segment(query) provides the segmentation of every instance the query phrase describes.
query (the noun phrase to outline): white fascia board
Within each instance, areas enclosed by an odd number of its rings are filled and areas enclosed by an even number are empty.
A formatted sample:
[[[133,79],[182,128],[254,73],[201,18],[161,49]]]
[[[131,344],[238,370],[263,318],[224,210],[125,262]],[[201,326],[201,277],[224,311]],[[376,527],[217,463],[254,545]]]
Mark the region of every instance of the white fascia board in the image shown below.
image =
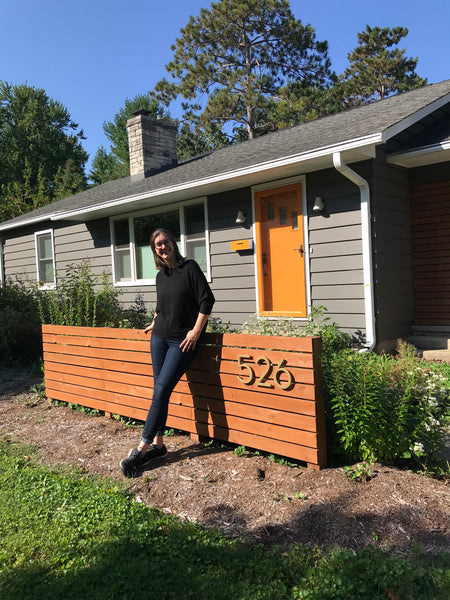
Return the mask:
[[[445,94],[445,95],[419,110],[414,112],[409,116],[383,131],[382,141],[385,142],[427,116],[450,102],[450,93]]]
[[[332,166],[332,155],[336,152],[345,152],[357,149],[363,150],[362,155],[369,157],[374,157],[374,147],[382,142],[382,133],[376,133],[369,136],[354,139],[337,145],[325,147],[312,151],[281,158],[273,161],[261,163],[240,169],[222,173],[214,176],[191,181],[181,184],[144,192],[137,195],[133,195],[86,207],[53,215],[49,218],[55,221],[80,217],[101,210],[115,209],[141,200],[162,197],[202,187],[245,177],[249,175],[271,170],[297,163],[301,164],[325,156],[330,156],[330,166]]]
[[[54,220],[54,215],[48,214],[50,215],[40,215],[36,217],[32,217],[26,220],[21,221],[17,223],[4,224],[0,224],[0,231],[5,231],[21,227],[24,227],[51,220]]]
[[[416,167],[443,162],[450,160],[450,141],[446,141],[439,144],[432,145],[414,149],[415,150],[406,151],[393,154],[387,157],[387,162],[391,164],[408,168]]]

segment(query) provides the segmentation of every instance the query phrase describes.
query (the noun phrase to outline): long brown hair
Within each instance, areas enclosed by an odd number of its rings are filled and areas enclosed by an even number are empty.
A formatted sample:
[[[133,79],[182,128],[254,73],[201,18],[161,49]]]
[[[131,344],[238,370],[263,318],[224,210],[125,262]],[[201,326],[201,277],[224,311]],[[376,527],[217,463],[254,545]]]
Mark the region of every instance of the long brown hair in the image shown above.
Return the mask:
[[[177,242],[175,238],[172,233],[167,230],[163,228],[158,228],[151,234],[150,239],[150,245],[153,253],[156,269],[161,270],[167,268],[168,266],[162,258],[157,255],[155,248],[155,241],[158,236],[162,234],[173,244],[175,253],[175,259],[180,263],[185,259],[181,254],[178,248]]]

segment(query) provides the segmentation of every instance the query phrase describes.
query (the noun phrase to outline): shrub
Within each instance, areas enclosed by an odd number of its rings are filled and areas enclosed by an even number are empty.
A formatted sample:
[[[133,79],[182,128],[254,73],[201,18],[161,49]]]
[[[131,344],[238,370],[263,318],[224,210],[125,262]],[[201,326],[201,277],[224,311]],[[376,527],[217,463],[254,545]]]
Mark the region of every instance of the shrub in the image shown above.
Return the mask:
[[[243,324],[243,331],[250,334],[294,337],[315,336],[320,336],[322,340],[323,353],[327,355],[345,348],[350,348],[352,345],[352,337],[341,331],[339,326],[334,322],[330,323],[330,317],[324,316],[327,310],[325,306],[311,306],[309,315],[304,323],[295,322],[291,317],[279,317],[275,319],[253,315]]]
[[[0,365],[6,367],[18,366],[31,364],[40,357],[42,343],[41,328],[37,310],[37,301],[35,292],[18,281],[8,281],[5,285],[0,287]]]
[[[103,274],[99,277],[92,275],[88,261],[77,264],[71,264],[67,268],[65,277],[54,291],[41,291],[38,296],[39,315],[42,323],[49,323],[57,325],[99,327],[105,326],[130,328],[143,326],[146,322],[151,321],[151,316],[147,315],[144,303],[140,295],[136,298],[135,303],[131,308],[125,309],[121,306],[119,300],[120,290],[113,287],[107,275]]]
[[[402,343],[398,349],[398,356],[355,353],[349,350],[343,350],[328,358],[324,364],[324,378],[328,417],[332,424],[334,448],[338,450],[346,461],[382,461],[396,464],[404,460],[421,461],[434,459],[442,444],[446,418],[450,405],[450,391],[444,384],[445,379],[417,358],[412,347]]]
[[[96,277],[90,271],[89,263],[84,262],[78,265],[69,265],[66,272],[66,277],[61,281],[56,290],[41,290],[19,281],[7,281],[5,285],[0,287],[0,329],[2,333],[0,337],[0,365],[5,367],[22,366],[38,361],[42,355],[42,342],[41,325],[45,323],[75,326],[105,326],[135,328],[141,328],[152,321],[152,312],[147,313],[143,299],[138,295],[133,305],[126,309],[122,307],[119,301],[120,290],[114,288],[106,274]]]

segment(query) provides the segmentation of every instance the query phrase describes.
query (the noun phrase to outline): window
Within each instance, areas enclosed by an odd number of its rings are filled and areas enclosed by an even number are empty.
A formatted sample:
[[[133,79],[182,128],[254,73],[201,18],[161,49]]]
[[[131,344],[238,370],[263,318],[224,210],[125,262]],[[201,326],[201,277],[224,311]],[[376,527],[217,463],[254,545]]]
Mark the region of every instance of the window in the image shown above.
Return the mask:
[[[158,228],[168,229],[176,238],[181,254],[196,261],[208,277],[210,268],[209,262],[206,200],[197,200],[173,208],[169,208],[163,212],[159,209],[111,220],[111,229],[114,277],[116,283],[123,285],[138,283],[154,283],[157,273],[149,241],[151,233]]]
[[[47,288],[54,287],[56,282],[55,275],[53,241],[53,233],[51,229],[47,231],[37,232],[35,234],[36,259],[37,263],[37,276],[39,287],[44,289]]]
[[[4,269],[4,240],[0,239],[0,286],[3,286],[5,282]]]

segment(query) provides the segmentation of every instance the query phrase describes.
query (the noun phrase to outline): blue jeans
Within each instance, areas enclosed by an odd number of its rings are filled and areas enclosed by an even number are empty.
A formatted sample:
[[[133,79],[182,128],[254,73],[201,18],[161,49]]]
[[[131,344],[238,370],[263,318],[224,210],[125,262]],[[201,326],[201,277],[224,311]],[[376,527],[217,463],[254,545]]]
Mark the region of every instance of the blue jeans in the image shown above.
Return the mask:
[[[152,334],[151,339],[151,351],[154,385],[152,401],[146,420],[142,436],[142,442],[150,444],[156,435],[163,435],[167,418],[169,401],[173,389],[196,357],[199,346],[198,341],[194,350],[183,352],[180,348],[181,339],[164,339]]]

